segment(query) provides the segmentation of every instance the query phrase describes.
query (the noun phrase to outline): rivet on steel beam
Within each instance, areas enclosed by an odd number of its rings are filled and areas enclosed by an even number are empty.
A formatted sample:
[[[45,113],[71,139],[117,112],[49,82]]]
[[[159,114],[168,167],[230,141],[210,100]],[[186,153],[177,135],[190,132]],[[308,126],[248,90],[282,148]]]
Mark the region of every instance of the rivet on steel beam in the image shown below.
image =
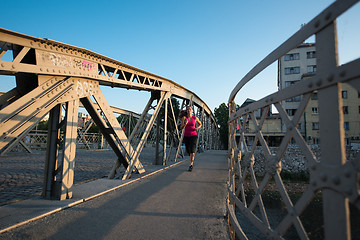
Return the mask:
[[[332,13],[330,12],[325,16],[325,20],[329,20],[331,17]]]
[[[343,71],[340,73],[340,77],[345,77],[346,73],[347,72]]]
[[[327,80],[328,82],[332,82],[334,77],[335,76],[331,75],[329,76],[328,76]]]
[[[348,187],[350,188],[347,188],[345,192],[347,193],[345,194],[352,195],[353,193],[352,188]]]
[[[320,177],[322,181],[326,181],[327,179],[327,177],[326,173],[322,173],[321,172]]]
[[[12,65],[12,68],[15,69],[15,65]]]
[[[334,176],[332,180],[333,180],[333,182],[335,185],[339,185],[341,181],[340,177],[338,176]]]
[[[316,84],[316,85],[320,87],[322,84],[322,80],[321,79],[317,81]]]
[[[313,86],[312,82],[311,81],[308,85],[309,88],[312,88]]]
[[[5,67],[5,64],[3,63],[0,65],[3,67]]]
[[[349,169],[345,169],[344,171],[344,175],[348,178],[352,177],[351,176],[351,170]]]
[[[317,21],[314,25],[315,28],[318,28],[320,25],[320,21]]]
[[[30,41],[30,45],[33,45],[33,43],[34,42]]]

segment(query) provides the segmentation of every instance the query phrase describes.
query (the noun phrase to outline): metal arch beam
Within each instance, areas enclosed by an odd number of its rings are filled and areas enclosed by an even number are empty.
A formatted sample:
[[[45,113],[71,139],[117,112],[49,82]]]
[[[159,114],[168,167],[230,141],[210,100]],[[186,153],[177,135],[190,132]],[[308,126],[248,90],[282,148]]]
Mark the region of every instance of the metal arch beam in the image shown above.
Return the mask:
[[[205,112],[212,116],[211,111],[205,103],[194,93],[174,82],[170,80],[106,57],[88,50],[51,40],[33,37],[0,28],[0,43],[4,43],[6,47],[1,51],[14,51],[15,46],[20,46],[20,52],[15,56],[13,61],[5,61],[0,59],[0,74],[6,74],[13,75],[17,73],[24,73],[40,75],[43,74],[50,74],[54,76],[81,77],[98,81],[100,85],[150,91],[169,91],[175,96],[186,99],[191,99],[194,104],[198,106],[204,105]],[[27,60],[35,56],[36,60]]]

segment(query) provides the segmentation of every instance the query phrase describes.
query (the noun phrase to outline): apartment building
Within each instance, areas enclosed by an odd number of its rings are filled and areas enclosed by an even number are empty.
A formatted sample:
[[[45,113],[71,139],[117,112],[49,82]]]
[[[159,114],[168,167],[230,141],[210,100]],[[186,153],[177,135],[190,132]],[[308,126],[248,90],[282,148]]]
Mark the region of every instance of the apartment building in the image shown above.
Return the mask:
[[[280,90],[297,83],[297,82],[301,81],[304,77],[308,77],[316,74],[316,51],[315,44],[311,43],[305,43],[290,51],[285,55],[279,59],[278,64],[278,89]],[[286,100],[282,102],[282,105],[290,117],[294,115],[296,110],[299,106],[301,100],[301,96],[297,96]],[[305,119],[301,119],[298,128],[301,133],[305,135]],[[282,131],[286,131],[286,127],[282,124]]]
[[[302,80],[314,76],[316,73],[316,51],[315,44],[305,43],[290,51],[278,61],[278,89],[281,90]],[[360,144],[360,94],[356,89],[347,84],[342,84],[342,90],[341,95],[343,107],[344,126],[345,134],[345,141],[347,145]],[[318,107],[317,93],[314,93],[311,98],[300,121],[298,128],[308,143],[313,144],[318,144],[320,139],[319,111],[321,111]],[[284,108],[290,117],[294,115],[301,101],[301,96],[297,96],[282,102]],[[285,126],[282,123],[282,131],[286,130]]]
[[[357,90],[348,84],[342,84],[341,96],[342,100],[342,110],[344,122],[345,138],[345,142],[347,146],[354,145],[352,146],[359,145],[357,148],[360,147],[360,94]],[[318,144],[320,136],[319,132],[320,128],[319,119],[319,111],[318,104],[317,93],[314,93],[311,98],[308,104],[304,114],[305,118],[305,125],[306,133],[305,137],[310,144]]]

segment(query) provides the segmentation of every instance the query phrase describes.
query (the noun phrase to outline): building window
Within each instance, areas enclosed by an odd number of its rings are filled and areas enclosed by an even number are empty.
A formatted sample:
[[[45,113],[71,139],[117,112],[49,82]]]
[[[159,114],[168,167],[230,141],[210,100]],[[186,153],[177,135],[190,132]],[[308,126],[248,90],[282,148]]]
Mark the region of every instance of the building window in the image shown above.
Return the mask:
[[[285,73],[286,75],[293,74],[299,74],[300,72],[300,67],[292,67],[288,68],[285,68]]]
[[[297,60],[301,59],[299,57],[299,53],[295,53],[291,54],[286,54],[284,58],[285,61]]]
[[[348,106],[343,106],[343,114],[348,114]]]
[[[299,82],[299,80],[295,80],[297,81],[285,81],[285,87],[288,87],[295,84]]]
[[[290,116],[294,116],[296,111],[296,109],[286,109],[286,111],[289,117]]]
[[[318,107],[313,107],[312,110],[312,114],[317,115],[318,113]]]
[[[312,125],[312,130],[319,130],[319,122],[313,122]]]
[[[349,130],[349,122],[344,122],[344,128],[345,130]]]
[[[317,100],[318,98],[318,93],[316,92],[314,92],[311,97],[312,100]]]
[[[342,91],[342,97],[343,99],[347,99],[348,98],[348,94],[347,91]]]
[[[310,65],[308,66],[307,67],[307,71],[308,73],[312,73],[316,72],[316,65]]]
[[[316,52],[314,51],[309,51],[311,52],[307,52],[307,57],[308,59],[315,58],[316,58]]]
[[[314,137],[312,140],[313,140],[313,144],[319,144],[320,143],[319,138]]]

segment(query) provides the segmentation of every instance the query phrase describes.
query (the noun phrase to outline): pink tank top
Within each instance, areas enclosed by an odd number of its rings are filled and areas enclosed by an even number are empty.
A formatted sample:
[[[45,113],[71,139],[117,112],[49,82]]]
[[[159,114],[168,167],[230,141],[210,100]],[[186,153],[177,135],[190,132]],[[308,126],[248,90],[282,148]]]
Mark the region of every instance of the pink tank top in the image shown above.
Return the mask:
[[[186,115],[185,117],[188,121],[187,125],[185,127],[184,135],[185,137],[189,137],[192,136],[197,135],[197,133],[195,129],[195,123],[196,125],[195,117],[193,116],[189,119]]]

